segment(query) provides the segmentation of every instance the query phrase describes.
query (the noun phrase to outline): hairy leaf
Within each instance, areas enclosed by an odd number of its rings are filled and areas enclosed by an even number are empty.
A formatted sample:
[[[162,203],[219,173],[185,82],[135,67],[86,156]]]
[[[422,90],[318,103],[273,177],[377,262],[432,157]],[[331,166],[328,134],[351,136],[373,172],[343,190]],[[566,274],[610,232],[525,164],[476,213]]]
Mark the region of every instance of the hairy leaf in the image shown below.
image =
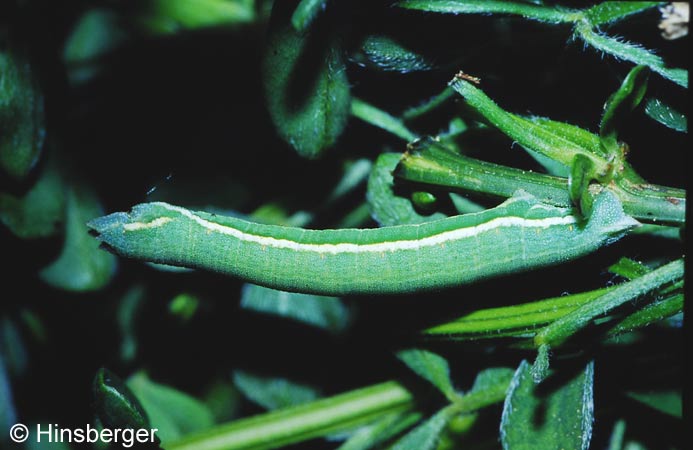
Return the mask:
[[[403,361],[406,365],[418,375],[427,380],[437,388],[450,400],[457,398],[458,396],[453,386],[450,378],[449,367],[447,361],[439,355],[425,350],[417,349],[408,349],[397,353],[398,358]]]
[[[550,378],[538,385],[533,381],[530,364],[523,360],[513,378],[504,406],[501,424],[501,442],[505,450],[563,449],[579,449],[586,450],[589,446],[592,433],[593,411],[593,363],[587,364],[585,368],[574,375],[567,381],[562,381],[558,386],[549,386]]]
[[[0,40],[0,168],[12,178],[21,179],[27,175],[37,162],[43,146],[45,137],[43,96],[31,63],[21,51],[4,51]]]
[[[299,34],[285,19],[287,6],[284,1],[275,4],[262,66],[265,95],[270,116],[280,136],[302,156],[308,158],[317,158],[326,150],[334,145],[345,126],[350,112],[350,91],[340,45],[335,35],[324,29],[314,30],[308,35]]]

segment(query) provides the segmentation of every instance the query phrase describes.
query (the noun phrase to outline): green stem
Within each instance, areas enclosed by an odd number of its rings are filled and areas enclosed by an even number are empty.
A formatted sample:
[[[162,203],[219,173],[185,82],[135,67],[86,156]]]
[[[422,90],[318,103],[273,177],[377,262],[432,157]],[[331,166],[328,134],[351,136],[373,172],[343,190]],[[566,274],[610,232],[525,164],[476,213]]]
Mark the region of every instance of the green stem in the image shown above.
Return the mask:
[[[534,341],[536,346],[547,344],[552,346],[560,344],[568,338],[592,322],[592,320],[607,313],[617,307],[640,296],[647,294],[669,283],[677,281],[683,277],[684,269],[683,259],[678,259],[629,282],[622,284],[600,297],[549,325],[535,336]]]
[[[453,152],[430,138],[425,138],[415,145],[414,149],[406,153],[395,170],[394,175],[408,181],[446,187],[458,190],[477,192],[500,197],[510,197],[519,189],[525,190],[546,203],[558,206],[570,206],[567,179],[545,175],[482,161]]]
[[[397,382],[390,381],[301,405],[235,421],[164,445],[165,450],[256,450],[277,448],[365,424],[385,415],[410,409],[414,405],[413,395]]]
[[[630,215],[638,219],[662,224],[683,225],[685,221],[686,201],[686,194],[685,190],[645,183],[635,183],[626,178],[619,178],[615,183],[608,186],[619,198],[623,205],[625,211]]]
[[[521,189],[533,195],[545,203],[557,206],[571,206],[568,188],[568,179],[531,172],[482,161],[456,153],[431,138],[424,138],[403,156],[394,173],[397,177],[412,182],[444,187],[456,190],[481,193],[506,198],[512,196],[516,190]],[[645,183],[635,183],[626,178],[621,178],[606,186],[619,198],[626,213],[641,221],[663,224],[681,225],[685,223],[686,199],[684,190]]]

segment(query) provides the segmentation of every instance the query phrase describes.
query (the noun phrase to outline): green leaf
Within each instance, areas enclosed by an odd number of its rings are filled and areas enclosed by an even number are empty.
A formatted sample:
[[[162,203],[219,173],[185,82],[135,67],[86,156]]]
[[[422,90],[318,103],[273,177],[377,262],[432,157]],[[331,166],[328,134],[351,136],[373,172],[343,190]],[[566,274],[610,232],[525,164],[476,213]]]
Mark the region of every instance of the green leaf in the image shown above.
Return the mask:
[[[362,43],[360,50],[355,54],[352,57],[357,63],[380,70],[385,71],[404,73],[419,72],[433,69],[434,65],[425,57],[409,49],[390,36],[376,34],[367,36]]]
[[[548,130],[552,133],[573,143],[578,146],[588,150],[595,155],[603,155],[604,151],[601,146],[599,136],[584,129],[577,126],[562,122],[554,121],[547,118],[533,116],[526,118],[532,122]],[[561,177],[568,178],[570,171],[569,167],[529,148],[524,147],[527,152],[540,164],[544,167],[549,174]]]
[[[81,16],[68,37],[63,48],[63,59],[68,70],[68,77],[72,83],[83,83],[87,81],[103,69],[102,58],[122,45],[128,38],[126,31],[122,28],[119,22],[119,17],[115,12],[96,8],[88,11]]]
[[[356,117],[364,121],[391,133],[399,137],[408,142],[416,139],[417,135],[409,130],[402,121],[379,109],[357,98],[352,98],[351,113]]]
[[[4,360],[3,350],[0,346],[0,430],[3,430],[0,434],[0,444],[8,439],[6,431],[17,422],[16,412],[14,406],[12,389],[9,376]]]
[[[318,390],[310,386],[296,383],[280,377],[263,377],[251,374],[237,369],[233,374],[233,380],[235,385],[244,395],[255,403],[269,410],[279,409],[303,404],[311,402],[319,398],[320,394]]]
[[[592,29],[591,25],[586,22],[578,22],[575,28],[576,34],[588,44],[598,50],[612,55],[617,58],[632,62],[637,65],[645,65],[655,72],[681,86],[688,88],[688,70],[679,68],[672,68],[667,65],[662,58],[636,44],[631,43],[599,33]]]
[[[450,99],[455,97],[455,91],[448,86],[440,93],[418,105],[407,108],[402,114],[402,119],[406,121],[414,119],[434,110],[445,103]]]
[[[585,15],[590,22],[592,26],[598,26],[625,19],[630,16],[648,10],[666,2],[638,1],[606,1],[584,11]]]
[[[636,311],[620,321],[609,330],[608,335],[615,336],[640,328],[645,327],[653,323],[659,322],[665,319],[673,317],[683,313],[684,295],[680,293],[668,297],[664,299],[650,304]]]
[[[408,198],[398,196],[395,192],[392,172],[398,164],[401,158],[401,154],[395,153],[381,153],[375,163],[368,182],[367,198],[371,209],[373,218],[381,226],[388,226],[404,224],[421,223],[446,218],[445,214],[436,212],[428,216],[422,215],[417,212]]]
[[[487,0],[404,0],[397,3],[397,6],[404,8],[443,13],[458,14],[507,14],[518,15],[528,19],[551,23],[570,22],[574,20],[576,12],[564,9],[540,6],[515,1]]]
[[[96,196],[91,190],[81,186],[68,188],[66,193],[65,232],[65,238],[61,254],[54,262],[41,270],[40,276],[43,281],[57,288],[73,291],[92,291],[100,289],[107,284],[115,273],[116,260],[115,256],[99,248],[99,244],[89,235],[86,221],[101,216],[104,212]]]
[[[550,298],[517,305],[503,307],[482,309],[470,313],[456,320],[429,328],[423,333],[445,336],[450,336],[457,340],[467,339],[498,338],[512,336],[529,336],[538,327],[565,315],[605,293],[609,289],[600,289],[581,293]]]
[[[227,422],[237,417],[242,407],[243,401],[240,391],[235,386],[231,380],[226,377],[220,378],[212,382],[205,390],[202,399],[207,407],[213,415],[215,423],[222,423]]]
[[[627,392],[628,396],[659,411],[677,418],[682,418],[682,393],[678,390],[663,390],[661,391],[633,392]]]
[[[138,399],[127,385],[116,375],[108,369],[102,368],[97,371],[92,384],[92,390],[96,415],[105,428],[130,428],[134,429],[145,428],[150,428],[150,423],[147,413]]]
[[[224,26],[251,22],[256,19],[255,8],[255,0],[144,0],[138,15],[134,18],[146,31],[153,33],[174,33],[184,29],[195,29],[207,27]]]
[[[588,449],[592,433],[593,411],[593,363],[591,362],[564,384],[557,386],[547,386],[551,379],[547,379],[540,385],[535,384],[531,372],[531,366],[523,359],[514,376],[504,406],[501,423],[501,441],[504,449],[509,450],[564,449]]]
[[[451,418],[450,406],[441,410],[431,417],[426,421],[415,428],[400,439],[391,447],[391,450],[431,450],[435,448],[438,442],[441,433]]]
[[[345,127],[350,111],[350,89],[346,74],[346,70],[340,46],[335,35],[322,33],[330,30],[313,30],[309,35],[303,35],[295,31],[285,18],[289,2],[277,2],[274,6],[269,35],[262,66],[264,90],[270,116],[280,136],[302,156],[308,158],[317,158],[326,150],[334,145]]]
[[[309,26],[315,18],[325,7],[327,0],[301,0],[294,12],[291,19],[292,24],[295,30],[299,32],[304,32]]]
[[[623,450],[623,440],[625,432],[626,426],[625,420],[620,420],[616,421],[612,433],[610,437],[608,450]]]
[[[554,345],[560,344],[580,330],[592,323],[594,319],[604,315],[627,302],[682,280],[684,272],[684,265],[683,260],[679,259],[664,265],[633,280],[619,285],[577,309],[553,322],[534,336],[535,345],[547,344]]]
[[[681,113],[670,106],[655,98],[648,98],[645,102],[645,112],[648,116],[667,127],[677,131],[687,133],[687,116]]]
[[[395,436],[404,430],[416,423],[421,419],[421,414],[417,412],[408,412],[410,413],[392,414],[359,429],[341,445],[336,450],[367,450],[373,448]]]
[[[116,318],[121,337],[120,348],[120,357],[123,362],[132,362],[136,356],[137,350],[136,321],[137,315],[145,299],[145,290],[144,286],[137,284],[130,288],[121,298],[118,305]]]
[[[189,321],[194,316],[198,309],[200,302],[199,296],[185,292],[184,292],[175,296],[169,303],[168,312],[183,322]]]
[[[15,179],[22,179],[29,173],[38,160],[45,140],[44,112],[43,96],[35,76],[31,63],[20,51],[4,51],[4,42],[0,41],[0,169]],[[5,37],[0,34],[1,41]]]
[[[577,154],[574,159],[570,169],[570,173],[568,181],[569,193],[572,203],[578,206],[581,214],[586,217],[590,215],[590,197],[588,189],[591,181],[588,174],[593,173],[593,165],[591,161],[582,154]]]
[[[63,179],[53,165],[47,165],[42,171],[39,178],[31,188],[21,196],[17,196],[0,191],[0,221],[14,234],[23,239],[45,238],[55,235],[59,230],[65,214],[65,189]]]
[[[609,272],[613,273],[629,280],[635,279],[651,271],[652,270],[641,263],[625,257],[621,257],[619,261],[608,268]]]
[[[163,443],[169,442],[191,433],[209,428],[214,424],[213,416],[204,404],[190,395],[169,386],[152,381],[145,372],[139,372],[132,375],[127,381],[127,385],[140,402],[151,423],[151,427],[159,429],[157,434]]]
[[[352,192],[368,179],[373,165],[370,159],[364,158],[345,162],[342,177],[330,193],[326,201],[327,203],[339,200]]]
[[[291,319],[322,329],[337,333],[341,332],[348,326],[350,318],[349,311],[340,298],[281,291],[247,283],[243,287],[241,297],[241,307],[247,309]]]
[[[10,316],[4,315],[0,317],[0,358],[4,358],[5,369],[12,375],[16,377],[22,376],[27,368],[28,358],[27,347],[20,331],[15,323]]]
[[[507,386],[511,381],[515,372],[513,369],[505,367],[494,367],[485,369],[478,373],[473,384],[471,389],[467,394],[475,393],[484,391],[493,390],[498,386]]]
[[[633,68],[626,77],[617,91],[611,95],[605,105],[600,125],[600,135],[602,143],[607,153],[613,157],[620,157],[620,152],[617,139],[617,128],[623,123],[624,119],[642,100],[646,92],[649,74],[649,70],[644,66],[640,65]]]
[[[442,357],[434,353],[425,350],[417,349],[409,349],[397,352],[397,357],[419,376],[427,380],[437,388],[451,401],[458,398],[459,394],[454,389],[450,376],[448,362]]]

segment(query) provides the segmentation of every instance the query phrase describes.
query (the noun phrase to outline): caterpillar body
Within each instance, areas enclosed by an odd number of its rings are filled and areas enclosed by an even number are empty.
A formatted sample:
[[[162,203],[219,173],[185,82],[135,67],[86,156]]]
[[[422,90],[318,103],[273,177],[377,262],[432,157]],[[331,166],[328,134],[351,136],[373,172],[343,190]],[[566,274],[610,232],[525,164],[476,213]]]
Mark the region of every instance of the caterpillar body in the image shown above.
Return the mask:
[[[520,192],[497,207],[477,213],[452,217],[421,224],[365,229],[315,230],[259,224],[239,219],[192,211],[165,203],[146,203],[135,206],[130,213],[119,212],[92,220],[88,226],[105,247],[122,256],[164,264],[209,270],[235,276],[257,284],[283,290],[327,295],[404,293],[439,289],[473,282],[478,280],[555,264],[585,255],[619,238],[639,223],[624,213],[620,203],[614,195],[606,191],[596,198],[589,218],[583,221],[569,208],[560,208],[543,204],[527,193]]]

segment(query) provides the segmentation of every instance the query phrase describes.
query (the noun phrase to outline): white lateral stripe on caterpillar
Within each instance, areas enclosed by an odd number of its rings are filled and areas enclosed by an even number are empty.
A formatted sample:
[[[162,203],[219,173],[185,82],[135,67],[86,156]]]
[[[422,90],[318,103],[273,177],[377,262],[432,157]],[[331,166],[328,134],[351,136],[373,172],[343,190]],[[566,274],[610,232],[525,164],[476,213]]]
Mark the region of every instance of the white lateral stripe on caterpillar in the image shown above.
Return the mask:
[[[529,219],[513,216],[499,217],[477,225],[446,231],[426,237],[414,240],[397,240],[378,243],[360,244],[351,243],[321,244],[302,243],[285,239],[249,234],[234,228],[209,221],[184,208],[175,206],[165,203],[157,203],[157,205],[181,214],[197,223],[205,229],[234,237],[242,241],[256,243],[266,247],[327,254],[348,253],[379,253],[403,250],[414,250],[424,247],[430,247],[461,239],[471,237],[495,229],[505,227],[518,227],[544,229],[552,226],[576,224],[577,220],[573,215],[535,219]],[[124,226],[127,231],[131,231],[159,227],[173,219],[161,217],[147,223],[135,222]]]
[[[166,217],[160,217],[146,223],[138,222],[124,224],[123,227],[125,231],[135,231],[145,229],[156,228],[161,226],[173,220],[172,218]]]

